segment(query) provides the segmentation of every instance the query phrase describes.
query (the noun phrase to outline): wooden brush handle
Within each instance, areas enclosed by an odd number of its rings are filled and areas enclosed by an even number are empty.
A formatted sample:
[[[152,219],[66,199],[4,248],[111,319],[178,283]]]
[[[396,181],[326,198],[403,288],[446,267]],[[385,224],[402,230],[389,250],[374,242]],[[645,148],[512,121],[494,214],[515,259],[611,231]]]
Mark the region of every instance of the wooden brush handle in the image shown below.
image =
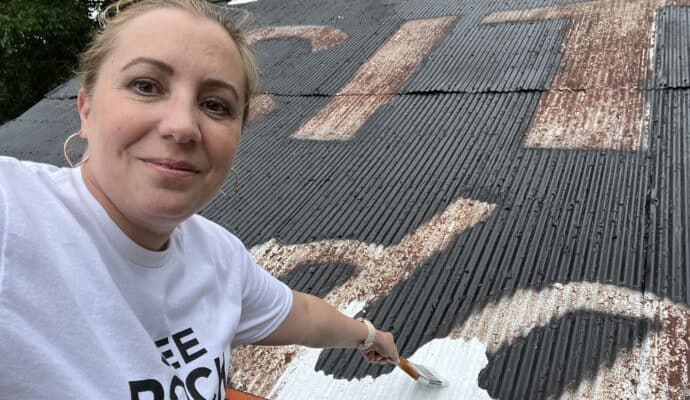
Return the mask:
[[[400,356],[399,359],[399,367],[406,373],[411,377],[416,380],[419,379],[420,375],[404,357]]]

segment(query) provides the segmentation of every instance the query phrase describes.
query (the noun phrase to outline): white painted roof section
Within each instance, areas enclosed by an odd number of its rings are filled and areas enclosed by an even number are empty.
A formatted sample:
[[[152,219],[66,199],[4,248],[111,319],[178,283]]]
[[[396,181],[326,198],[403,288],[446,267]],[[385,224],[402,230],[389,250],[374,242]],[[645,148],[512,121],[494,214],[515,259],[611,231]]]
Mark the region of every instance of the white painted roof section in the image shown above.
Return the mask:
[[[290,400],[295,399],[401,399],[413,399],[438,400],[445,399],[467,399],[480,400],[491,399],[487,392],[479,387],[477,378],[480,372],[488,363],[486,355],[486,345],[476,339],[469,340],[444,338],[433,340],[420,348],[408,360],[431,368],[450,382],[448,387],[431,387],[418,383],[398,368],[391,373],[376,378],[366,377],[360,380],[354,379],[350,381],[334,378],[314,369],[321,349],[307,349],[299,354],[290,364],[269,398]]]

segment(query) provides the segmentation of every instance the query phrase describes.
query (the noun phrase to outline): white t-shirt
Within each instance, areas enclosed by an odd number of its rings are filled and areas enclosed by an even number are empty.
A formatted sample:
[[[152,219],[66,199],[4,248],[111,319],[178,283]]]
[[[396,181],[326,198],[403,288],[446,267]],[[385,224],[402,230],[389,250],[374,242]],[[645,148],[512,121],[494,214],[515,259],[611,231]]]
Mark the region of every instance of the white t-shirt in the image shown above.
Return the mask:
[[[80,169],[61,169],[53,166],[0,157],[0,399],[221,399],[230,362],[230,347],[258,341],[276,329],[288,314],[292,304],[290,289],[256,265],[240,241],[220,226],[200,216],[193,216],[175,228],[166,251],[154,252],[138,246],[118,228],[84,185]]]

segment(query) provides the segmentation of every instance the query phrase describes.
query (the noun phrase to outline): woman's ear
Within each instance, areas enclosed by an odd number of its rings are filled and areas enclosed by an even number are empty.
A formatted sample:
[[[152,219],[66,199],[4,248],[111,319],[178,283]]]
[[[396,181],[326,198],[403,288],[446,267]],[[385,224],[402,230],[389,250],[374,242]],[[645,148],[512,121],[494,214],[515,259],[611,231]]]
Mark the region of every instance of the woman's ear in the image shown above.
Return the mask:
[[[90,100],[85,91],[83,87],[81,87],[78,92],[77,101],[78,112],[80,117],[81,126],[80,131],[80,137],[84,139],[88,138],[88,119],[90,112]]]

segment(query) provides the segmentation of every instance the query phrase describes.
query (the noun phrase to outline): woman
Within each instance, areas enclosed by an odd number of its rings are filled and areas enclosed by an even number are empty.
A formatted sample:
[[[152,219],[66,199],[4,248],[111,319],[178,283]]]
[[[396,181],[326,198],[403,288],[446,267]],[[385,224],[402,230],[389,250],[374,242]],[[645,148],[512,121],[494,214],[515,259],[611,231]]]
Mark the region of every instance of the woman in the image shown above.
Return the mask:
[[[202,0],[143,0],[118,2],[104,13],[104,27],[82,57],[83,85],[78,94],[77,104],[81,123],[80,136],[88,142],[87,155],[79,168],[65,169],[0,157],[0,393],[10,398],[197,399],[221,398],[232,346],[250,343],[275,345],[295,343],[315,347],[360,347],[369,362],[398,363],[398,354],[391,334],[375,330],[369,323],[344,316],[318,298],[293,291],[255,265],[241,242],[222,228],[195,213],[219,191],[229,174],[247,115],[247,101],[256,88],[257,73],[241,32]]]

